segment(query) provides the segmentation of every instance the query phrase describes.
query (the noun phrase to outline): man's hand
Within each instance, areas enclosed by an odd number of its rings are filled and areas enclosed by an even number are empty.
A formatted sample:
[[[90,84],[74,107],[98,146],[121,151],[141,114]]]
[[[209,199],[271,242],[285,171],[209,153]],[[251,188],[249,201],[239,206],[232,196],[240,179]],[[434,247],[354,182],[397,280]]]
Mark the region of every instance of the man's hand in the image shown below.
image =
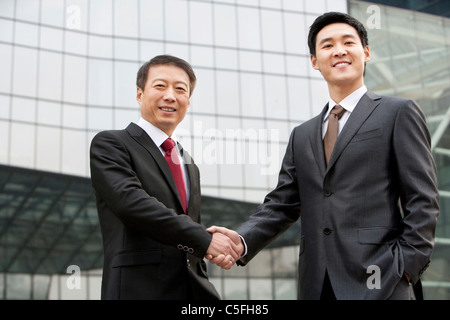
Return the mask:
[[[213,226],[205,230],[213,234],[213,239],[208,249],[205,257],[212,263],[217,265],[222,268],[227,270],[231,268],[234,264],[241,256],[244,251],[244,246],[240,237],[239,234],[232,230],[222,227]]]

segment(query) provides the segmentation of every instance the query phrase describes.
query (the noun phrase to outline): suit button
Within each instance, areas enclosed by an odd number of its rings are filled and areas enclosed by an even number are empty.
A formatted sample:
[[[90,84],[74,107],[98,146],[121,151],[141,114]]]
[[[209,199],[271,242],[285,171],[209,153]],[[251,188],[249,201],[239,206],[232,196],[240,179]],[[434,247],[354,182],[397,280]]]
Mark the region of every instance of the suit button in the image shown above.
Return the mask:
[[[326,236],[327,235],[331,234],[331,229],[327,228],[325,228],[324,230],[323,228],[323,232]]]
[[[332,192],[328,190],[324,192],[324,196],[326,197],[330,197],[332,194]]]

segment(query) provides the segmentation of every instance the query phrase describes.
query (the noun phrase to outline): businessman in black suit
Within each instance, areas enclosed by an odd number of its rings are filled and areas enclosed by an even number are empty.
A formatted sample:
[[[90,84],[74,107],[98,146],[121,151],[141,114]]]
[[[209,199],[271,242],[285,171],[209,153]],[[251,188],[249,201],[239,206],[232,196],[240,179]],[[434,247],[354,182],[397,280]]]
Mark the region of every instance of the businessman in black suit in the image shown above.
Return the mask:
[[[240,233],[248,247],[238,264],[245,265],[262,249],[301,217],[298,281],[298,298],[304,299],[421,299],[420,276],[427,267],[433,250],[436,223],[439,212],[436,168],[430,149],[430,137],[422,111],[414,101],[400,98],[381,96],[367,90],[364,84],[365,65],[371,59],[366,31],[361,23],[347,14],[331,12],[319,16],[311,26],[308,39],[312,67],[320,72],[328,84],[329,100],[319,115],[293,129],[290,137],[279,175],[278,184],[266,197],[263,203],[236,232],[220,227],[209,228],[210,232],[223,232],[238,241]],[[225,257],[218,257],[210,260],[226,269],[231,267]],[[337,139],[335,144],[329,143],[333,129]]]
[[[142,65],[137,76],[137,101],[140,105],[141,117],[137,123],[130,123],[125,130],[109,130],[98,133],[92,140],[90,152],[91,179],[95,193],[104,246],[104,260],[101,298],[107,299],[220,299],[218,294],[208,278],[204,257],[207,253],[216,257],[222,254],[236,258],[241,243],[235,244],[226,235],[208,233],[200,222],[200,187],[199,170],[189,155],[176,140],[174,130],[184,118],[190,104],[190,98],[196,83],[194,71],[186,61],[169,55],[160,55]],[[165,150],[165,144],[174,146],[168,154]],[[171,171],[173,165],[177,168],[176,174]]]

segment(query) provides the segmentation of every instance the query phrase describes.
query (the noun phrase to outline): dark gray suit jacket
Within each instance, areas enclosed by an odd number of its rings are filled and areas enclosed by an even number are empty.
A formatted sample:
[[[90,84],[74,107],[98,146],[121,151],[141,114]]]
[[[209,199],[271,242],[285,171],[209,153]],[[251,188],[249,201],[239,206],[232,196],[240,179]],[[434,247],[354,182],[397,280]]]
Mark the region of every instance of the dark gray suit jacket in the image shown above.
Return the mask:
[[[326,270],[337,299],[386,299],[393,295],[405,271],[411,278],[413,283],[419,283],[419,278],[429,263],[434,244],[435,227],[439,211],[437,182],[435,165],[430,149],[430,137],[423,114],[416,103],[410,100],[381,96],[369,91],[361,99],[347,121],[339,136],[328,166],[325,163],[322,142],[322,122],[327,106],[323,110],[321,114],[295,128],[292,132],[283,161],[276,188],[267,195],[263,203],[237,231],[244,237],[248,247],[248,254],[239,264],[246,264],[262,249],[301,217],[300,251],[299,256],[299,299],[319,299]]]
[[[102,285],[102,299],[218,299],[219,297],[214,287],[208,280],[206,265],[203,259],[212,237],[200,223],[200,203],[201,199],[199,171],[187,152],[183,150],[183,155],[188,171],[190,182],[190,200],[186,215],[184,213],[175,183],[170,170],[161,152],[144,130],[132,122],[125,130],[115,130],[99,132],[92,140],[90,154],[91,178],[97,201],[98,214],[102,232],[104,249],[104,261]]]

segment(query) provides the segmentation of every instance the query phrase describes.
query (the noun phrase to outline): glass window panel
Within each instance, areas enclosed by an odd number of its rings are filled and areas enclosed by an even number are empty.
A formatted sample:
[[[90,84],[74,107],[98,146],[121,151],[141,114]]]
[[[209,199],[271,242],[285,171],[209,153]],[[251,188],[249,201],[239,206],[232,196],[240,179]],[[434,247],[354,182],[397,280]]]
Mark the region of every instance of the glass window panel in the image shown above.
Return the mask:
[[[136,40],[132,40],[116,38],[114,40],[114,58],[117,59],[131,60],[136,61],[138,57],[138,43]]]
[[[89,160],[88,152],[88,148],[86,138],[86,133],[83,131],[70,130],[64,129],[62,135],[62,173],[72,174],[85,176],[88,172],[88,167],[87,165]]]
[[[348,12],[347,5],[348,0],[326,0],[326,3],[327,11],[344,12]]]
[[[70,31],[66,31],[65,33],[65,37],[64,41],[65,45],[65,51],[68,53],[83,55],[86,55],[87,51],[87,37],[84,33]]]
[[[113,129],[113,114],[112,109],[88,107],[88,129],[101,131],[99,130],[106,130]]]
[[[220,114],[239,115],[240,111],[239,96],[239,81],[237,72],[227,71],[217,71],[217,104],[218,108],[217,112]]]
[[[287,77],[287,84],[289,112],[290,118],[292,120],[304,121],[312,118],[314,114],[312,112],[309,94],[309,84],[307,79]]]
[[[279,76],[275,76],[265,75],[264,78],[265,84],[264,88],[265,92],[265,97],[266,115],[268,118],[283,119],[287,119],[287,112],[286,89],[286,81],[284,77]]]
[[[249,299],[252,300],[264,300],[273,299],[272,292],[272,280],[270,279],[256,279],[250,278],[249,282],[250,290],[250,295]]]
[[[62,51],[63,45],[63,31],[59,29],[54,28],[50,28],[42,26],[40,30],[40,48],[44,49],[48,49],[58,51]]]
[[[241,90],[241,105],[243,106],[241,111],[243,116],[262,117],[264,116],[263,101],[264,94],[263,93],[263,89],[262,76],[258,74],[246,73],[240,73],[241,81],[240,80]]]
[[[5,120],[10,118],[10,98],[11,97],[7,96],[0,95],[0,119],[5,119]]]
[[[39,71],[38,94],[40,98],[56,100],[61,100],[62,82],[62,55],[58,53],[54,53],[43,51],[41,50],[39,60]]]
[[[35,140],[30,137],[35,137],[35,126],[33,125],[18,123],[12,123],[11,126],[10,157],[10,163],[15,166],[34,167]]]
[[[142,41],[138,44],[140,45],[139,59],[141,62],[150,60],[153,57],[157,55],[163,54],[165,52],[164,48],[164,44],[160,42]]]
[[[297,11],[304,11],[304,1],[306,0],[284,0],[283,3],[284,9],[288,10]]]
[[[12,46],[3,44],[0,43],[0,70],[2,70],[0,73],[0,92],[9,93],[11,92],[11,78],[12,56]]]
[[[37,22],[39,21],[39,12],[40,8],[39,7],[40,3],[39,1],[31,0],[18,0],[20,1],[16,1],[16,9],[15,14],[17,19],[22,20]]]
[[[43,24],[55,26],[60,27],[64,26],[65,8],[64,2],[57,0],[42,0],[41,11],[41,23]]]
[[[284,55],[280,54],[265,53],[263,54],[264,68],[264,72],[268,73],[283,74],[286,72]]]
[[[311,92],[310,97],[310,104],[312,107],[312,114],[315,115],[319,114],[323,109],[328,100],[329,95],[328,90],[327,84],[325,80],[318,80],[310,79],[309,83],[311,87],[310,92]]]
[[[274,299],[279,300],[293,300],[297,299],[297,282],[296,278],[292,278],[294,279],[275,279],[275,295]]]
[[[263,50],[271,51],[275,51],[282,52],[284,49],[284,33],[281,13],[277,11],[270,10],[261,10],[261,23],[263,38],[262,40]]]
[[[237,70],[238,68],[238,51],[234,49],[227,49],[215,48],[215,58],[216,66],[217,68],[230,69]]]
[[[237,30],[236,9],[234,6],[224,5],[220,5],[218,4],[214,6],[214,41],[215,45],[220,46],[224,46],[235,47],[237,43]]]
[[[187,61],[190,61],[189,47],[187,45],[181,44],[169,43],[165,43],[165,50],[164,54],[168,54],[176,56]]]
[[[63,107],[63,126],[69,128],[83,129],[86,128],[86,107],[66,104]]]
[[[221,298],[228,300],[246,300],[248,299],[247,294],[247,282],[245,278],[240,278],[232,279],[224,278],[223,285],[224,285],[223,292],[223,297]]]
[[[114,85],[115,83],[114,95],[115,99],[114,104],[116,106],[120,106],[129,107],[134,109],[137,105],[136,98],[136,77],[137,71],[139,67],[136,63],[115,62]]]
[[[139,4],[140,8],[139,15],[140,28],[139,30],[141,38],[154,39],[162,40],[164,38],[163,31],[164,31],[163,26],[164,9],[163,0],[140,0]]]
[[[137,0],[114,0],[114,33],[116,36],[133,37],[138,37],[138,27],[137,25],[138,21],[137,12],[138,14],[137,4]]]
[[[260,24],[259,13],[257,9],[245,7],[239,7],[238,10],[239,37],[239,47],[249,49],[261,50],[260,35],[260,30],[259,28]]]
[[[6,290],[6,298],[13,300],[17,299],[22,300],[27,300],[31,298],[30,291],[31,293],[31,276],[24,274],[19,274],[7,273],[6,278],[7,276],[6,283],[7,283]]]
[[[105,35],[111,35],[113,30],[112,13],[112,0],[98,0],[94,1],[89,1],[90,10],[89,11],[90,16],[89,17],[89,28],[91,33],[95,33]]]
[[[281,4],[282,0],[260,0],[260,6],[264,8],[268,8],[279,9],[281,8]]]
[[[13,21],[0,19],[0,41],[8,42],[12,42],[13,36]],[[1,9],[1,4],[0,7]]]
[[[91,59],[89,61],[89,65],[88,88],[89,86],[88,104],[92,105],[96,105],[107,106],[109,107],[113,105],[113,85],[114,81],[113,74],[113,65],[112,61],[108,61],[95,59]]]
[[[137,106],[135,110],[130,109],[130,110],[115,109],[113,110],[114,114],[113,118],[114,120],[114,128],[112,129],[122,129],[126,127],[130,122],[134,122],[138,120],[140,115],[140,111],[138,107]]]
[[[16,44],[20,44],[26,46],[30,46],[37,47],[38,41],[38,28],[34,25],[26,23],[16,22],[15,25],[15,42]]]
[[[10,123],[6,121],[0,120],[0,162],[3,163],[8,163],[9,152],[9,148],[10,142],[9,143],[10,134],[9,136],[10,130],[9,131],[10,125]]]
[[[214,65],[214,59],[213,48],[211,47],[195,46],[191,46],[191,56],[190,63],[194,66],[210,67],[211,69]]]
[[[60,149],[61,130],[58,128],[52,128],[40,126],[37,128],[36,163],[37,169],[41,170],[50,171],[54,171],[60,168],[60,158],[61,154]]]
[[[190,2],[189,7],[190,16],[189,20],[190,24],[190,42],[198,44],[212,44],[212,33],[213,29],[212,24],[212,13],[211,4],[206,3]]]
[[[326,9],[326,5],[325,4],[326,0],[316,0],[314,1],[306,1],[304,2],[305,6],[305,11],[309,13],[316,13],[321,14],[327,11]]]
[[[191,99],[191,104],[190,108],[191,112],[200,113],[215,113],[216,111],[214,107],[215,95],[215,79],[214,74],[212,70],[201,69],[197,69],[196,71],[197,82],[195,90]]]
[[[36,101],[31,99],[27,99],[14,97],[12,99],[12,113],[11,118],[16,121],[31,122],[35,122],[36,114]]]
[[[239,54],[239,61],[240,69],[243,71],[249,71],[262,72],[262,67],[261,54],[256,52],[246,51],[240,51]]]
[[[63,91],[64,95],[63,97],[64,101],[69,102],[79,103],[86,104],[86,59],[74,56],[66,55],[64,58],[64,86]],[[95,90],[95,87],[90,85],[89,90]]]
[[[37,120],[39,124],[43,124],[56,126],[60,126],[61,124],[61,108],[62,110],[61,104],[44,101],[38,101],[38,115]]]
[[[311,63],[309,59],[303,56],[285,56],[287,68],[287,71],[288,75],[295,76],[307,77],[308,75],[308,69],[311,68]]]
[[[173,41],[188,42],[188,17],[186,13],[188,10],[186,1],[176,0],[164,0],[165,9],[164,7],[165,19],[165,35],[166,41]],[[173,22],[176,21],[176,23]]]
[[[307,48],[307,33],[309,29],[306,28],[305,19],[304,14],[285,12],[283,19],[284,25],[285,49],[287,53],[303,54],[307,54],[309,52]]]
[[[0,2],[0,16],[5,17],[14,18],[15,6],[15,0],[3,0],[1,1]]]
[[[88,39],[89,39],[89,55],[93,57],[97,57],[101,58],[112,59],[113,55],[113,42],[112,38],[109,37],[99,36],[90,35]]]

